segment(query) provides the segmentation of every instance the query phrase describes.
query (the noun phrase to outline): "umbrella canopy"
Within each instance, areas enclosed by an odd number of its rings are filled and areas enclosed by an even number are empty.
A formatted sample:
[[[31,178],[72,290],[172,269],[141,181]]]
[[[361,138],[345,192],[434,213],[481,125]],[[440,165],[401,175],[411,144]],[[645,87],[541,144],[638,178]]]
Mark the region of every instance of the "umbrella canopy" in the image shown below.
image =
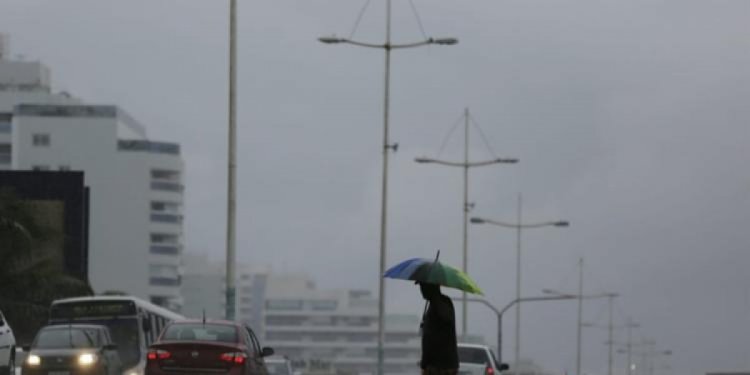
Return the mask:
[[[422,283],[435,284],[456,289],[475,294],[483,294],[475,282],[467,275],[461,271],[453,267],[443,264],[436,260],[432,260],[423,258],[413,258],[400,263],[387,270],[383,277],[389,278],[407,280],[411,280]]]

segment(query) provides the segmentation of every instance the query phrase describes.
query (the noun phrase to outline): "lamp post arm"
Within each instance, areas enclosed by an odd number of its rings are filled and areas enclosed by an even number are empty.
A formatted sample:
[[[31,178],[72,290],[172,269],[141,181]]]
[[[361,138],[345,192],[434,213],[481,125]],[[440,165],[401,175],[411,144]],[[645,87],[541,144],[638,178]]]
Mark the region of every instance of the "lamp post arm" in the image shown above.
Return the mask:
[[[485,223],[503,227],[516,229],[520,227],[522,229],[529,229],[545,227],[552,226],[557,226],[558,222],[549,221],[551,222],[532,223],[526,224],[510,223],[502,222],[494,220],[487,219],[483,219],[484,224]]]
[[[562,296],[551,296],[529,297],[525,297],[518,299],[514,300],[507,304],[504,308],[500,310],[499,314],[501,315],[505,313],[509,309],[518,303],[524,302],[539,301],[562,300],[567,300],[574,299],[577,297],[564,295]]]
[[[387,48],[387,44],[378,44],[363,42],[356,41],[348,39],[341,39],[341,43],[345,43],[354,45],[362,47],[374,48],[383,49]]]
[[[435,159],[427,158],[416,158],[415,161],[419,163],[430,163],[442,165],[446,166],[466,168],[469,167],[477,167],[491,165],[496,164],[507,163],[511,164],[517,162],[517,159],[497,159],[464,163],[466,162],[455,162]]]
[[[434,39],[430,38],[425,40],[417,42],[398,44],[392,44],[388,43],[384,44],[379,44],[364,42],[348,39],[339,39],[335,42],[341,43],[345,43],[363,47],[383,49],[402,49],[418,47],[433,44],[435,43]]]
[[[391,44],[390,47],[392,49],[401,49],[418,47],[433,44],[434,40],[430,38],[423,41],[401,44]]]

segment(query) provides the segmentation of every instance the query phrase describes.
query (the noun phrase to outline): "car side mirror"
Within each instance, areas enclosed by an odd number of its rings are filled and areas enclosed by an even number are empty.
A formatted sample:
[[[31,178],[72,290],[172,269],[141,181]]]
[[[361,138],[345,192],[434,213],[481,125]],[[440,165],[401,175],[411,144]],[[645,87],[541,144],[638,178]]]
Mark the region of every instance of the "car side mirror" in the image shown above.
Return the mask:
[[[103,349],[108,351],[112,351],[117,350],[117,345],[115,344],[107,344],[103,346]]]
[[[275,352],[274,349],[273,349],[269,347],[264,347],[261,352],[261,356],[264,357],[272,356]]]
[[[499,366],[499,370],[500,372],[509,370],[510,368],[510,366],[506,363],[501,363]]]

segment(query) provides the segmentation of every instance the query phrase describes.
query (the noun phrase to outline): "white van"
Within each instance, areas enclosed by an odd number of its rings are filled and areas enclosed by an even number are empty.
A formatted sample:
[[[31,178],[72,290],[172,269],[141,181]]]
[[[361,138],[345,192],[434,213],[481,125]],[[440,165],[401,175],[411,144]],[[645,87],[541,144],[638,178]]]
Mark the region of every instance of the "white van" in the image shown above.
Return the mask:
[[[5,375],[15,375],[15,348],[16,344],[13,332],[6,320],[1,311],[0,312],[0,374]]]

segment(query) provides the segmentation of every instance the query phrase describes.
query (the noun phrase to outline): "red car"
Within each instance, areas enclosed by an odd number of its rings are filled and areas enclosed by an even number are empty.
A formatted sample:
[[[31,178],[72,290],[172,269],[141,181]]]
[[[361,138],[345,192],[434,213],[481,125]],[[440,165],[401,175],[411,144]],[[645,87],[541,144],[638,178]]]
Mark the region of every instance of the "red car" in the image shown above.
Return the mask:
[[[235,322],[217,321],[178,321],[170,324],[164,329],[156,342],[150,346],[147,356],[146,375],[183,375],[187,373],[198,374],[257,375],[267,375],[267,370],[263,358],[274,354],[273,349],[261,347],[257,338],[251,329]]]

